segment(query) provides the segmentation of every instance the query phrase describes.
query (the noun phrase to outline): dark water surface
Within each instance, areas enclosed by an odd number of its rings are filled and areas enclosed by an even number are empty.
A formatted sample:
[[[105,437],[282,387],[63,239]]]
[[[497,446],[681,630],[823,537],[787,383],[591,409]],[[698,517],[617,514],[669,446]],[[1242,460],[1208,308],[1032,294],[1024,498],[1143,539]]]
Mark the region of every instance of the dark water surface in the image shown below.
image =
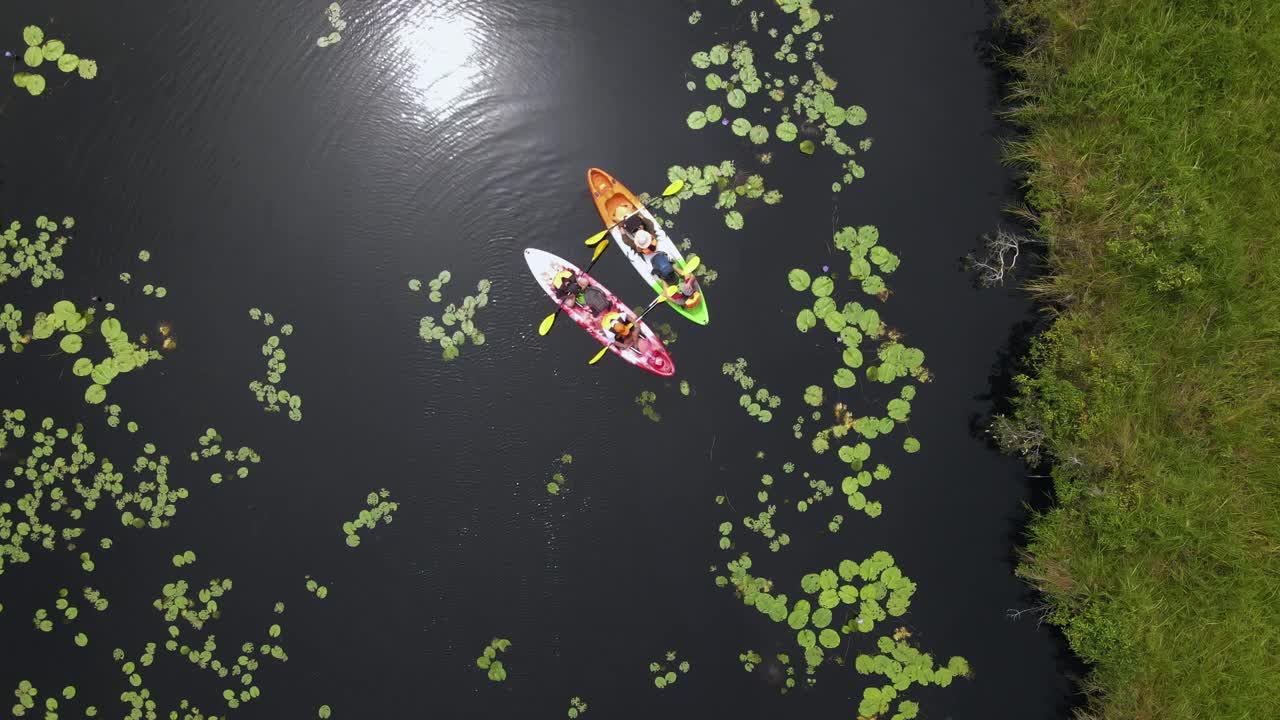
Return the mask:
[[[237,583],[214,630],[228,651],[281,621],[290,661],[258,672],[263,697],[237,713],[243,717],[311,717],[326,702],[337,717],[562,717],[571,694],[586,698],[593,718],[783,717],[816,710],[853,718],[861,689],[878,681],[824,665],[817,687],[783,696],[736,661],[743,649],[796,652],[791,634],[714,585],[707,567],[730,558],[716,549],[718,523],[754,512],[758,477],[789,460],[839,486],[840,466],[790,436],[804,386],[829,383],[840,354],[827,333],[797,334],[792,319],[803,301],[786,287],[785,269],[847,263],[828,249],[833,222],[829,167],[786,151],[763,174],[787,195],[781,206],[755,208],[738,234],[698,207],[678,216],[677,236],[689,235],[721,277],[710,289],[713,324],[701,329],[659,309],[680,335],[671,352],[696,398],[611,358],[588,369],[597,345],[565,321],[543,340],[534,329],[551,307],[530,280],[519,250],[530,245],[586,262],[581,239],[600,227],[584,185],[587,166],[608,168],[638,190],[661,188],[667,165],[749,159],[749,150],[728,132],[687,130],[689,54],[716,42],[730,15],[717,4],[691,29],[688,3],[509,2],[346,2],[351,24],[341,45],[320,50],[313,39],[327,31],[323,2],[63,2],[9,2],[0,8],[4,48],[20,52],[22,25],[40,23],[102,68],[96,81],[58,80],[38,99],[8,84],[0,97],[0,219],[76,216],[64,283],[33,292],[23,282],[0,287],[0,299],[28,306],[104,294],[141,322],[172,321],[181,347],[161,363],[113,383],[111,396],[165,453],[184,456],[207,425],[264,455],[250,478],[209,486],[205,471],[173,480],[193,493],[169,530],[109,533],[118,541],[87,578],[66,553],[44,553],[0,575],[0,687],[28,677],[47,692],[70,682],[112,717],[125,684],[110,663],[110,648],[165,640],[163,621],[149,605],[165,581],[228,575]],[[1010,181],[998,162],[992,76],[977,54],[989,18],[982,2],[833,3],[824,67],[841,81],[838,98],[867,107],[874,148],[860,158],[868,176],[838,197],[838,225],[877,224],[883,244],[903,258],[880,314],[925,353],[936,378],[915,399],[910,427],[924,449],[906,456],[897,436],[874,446],[895,476],[871,487],[885,514],[873,521],[845,507],[839,493],[809,517],[778,513],[794,543],[777,557],[747,541],[761,573],[791,588],[802,574],[887,549],[919,586],[905,623],[934,657],[966,656],[976,673],[945,688],[912,689],[925,718],[1063,718],[1071,691],[1055,635],[1005,612],[1032,602],[1012,573],[1012,551],[1028,492],[1020,464],[992,453],[969,429],[988,408],[989,375],[1012,326],[1030,311],[1015,293],[974,290],[956,260],[1000,220]],[[419,316],[440,313],[405,282],[451,270],[450,298],[492,278],[491,305],[476,317],[489,342],[446,364],[416,336]],[[136,452],[80,402],[80,382],[54,382],[62,366],[30,355],[0,357],[0,406],[83,417],[115,458]],[[245,315],[253,305],[295,324],[284,385],[305,398],[301,424],[261,412],[245,384],[263,373],[265,329]],[[72,647],[69,628],[47,636],[30,629],[34,607],[51,607],[58,586],[102,587],[112,610],[76,622],[94,641],[86,651]],[[218,714],[220,685],[164,652],[145,680],[166,711],[184,695]],[[768,426],[746,417],[719,365],[741,355],[783,405]],[[394,520],[348,550],[339,529],[380,486],[402,504]],[[507,683],[490,683],[472,662],[493,635],[513,639]],[[671,689],[656,691],[645,666],[670,647],[692,662],[692,672]],[[604,257],[596,276],[636,304],[646,295],[622,257]],[[546,494],[553,458],[574,453],[567,497]],[[882,413],[884,399],[861,384],[839,396],[856,412]],[[658,392],[662,423],[647,421],[631,400],[644,388]],[[307,572],[330,585],[329,599],[319,603],[301,587]],[[194,568],[175,570],[168,557],[190,547],[201,556]],[[137,294],[143,281],[167,286],[163,301]],[[847,517],[838,536],[823,530],[832,512]],[[619,65],[623,38],[640,42]],[[727,493],[740,512],[712,503]]]

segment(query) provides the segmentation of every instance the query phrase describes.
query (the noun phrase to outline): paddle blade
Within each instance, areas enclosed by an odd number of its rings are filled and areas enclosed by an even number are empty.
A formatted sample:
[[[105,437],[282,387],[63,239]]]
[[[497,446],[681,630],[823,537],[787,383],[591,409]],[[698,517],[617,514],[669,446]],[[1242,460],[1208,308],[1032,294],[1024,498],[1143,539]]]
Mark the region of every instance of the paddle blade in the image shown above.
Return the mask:
[[[677,193],[683,189],[685,182],[678,179],[668,185],[661,195],[664,197],[668,197]]]
[[[593,357],[590,359],[588,364],[591,365],[597,364],[603,357],[610,347],[605,346]]]
[[[551,314],[542,321],[538,329],[539,336],[546,336],[551,329],[560,311]]]
[[[692,273],[701,264],[700,257],[695,255],[687,260],[682,269],[687,273]]]
[[[661,300],[673,297],[679,293],[679,288],[675,285],[670,285],[665,288],[663,295],[658,298]]]
[[[588,246],[593,246],[599,243],[608,233],[608,229],[605,229],[587,238],[583,243]]]
[[[609,246],[609,242],[607,239],[602,242],[596,243],[596,249],[593,254],[592,258],[592,262],[598,259],[601,255],[607,248]]]

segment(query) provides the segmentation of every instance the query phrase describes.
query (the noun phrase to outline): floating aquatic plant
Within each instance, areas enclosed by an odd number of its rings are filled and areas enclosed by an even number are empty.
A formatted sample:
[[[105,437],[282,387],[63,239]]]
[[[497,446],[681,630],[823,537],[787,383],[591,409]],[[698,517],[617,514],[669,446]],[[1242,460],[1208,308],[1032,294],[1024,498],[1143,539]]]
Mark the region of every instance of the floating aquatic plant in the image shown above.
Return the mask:
[[[660,209],[667,214],[673,215],[679,212],[685,202],[695,197],[713,195],[715,209],[724,211],[724,223],[732,229],[741,229],[745,223],[737,203],[741,200],[759,200],[768,205],[780,203],[783,195],[779,191],[767,189],[763,177],[755,173],[739,173],[732,161],[726,160],[718,165],[692,166],[671,166],[668,170],[668,179],[684,181],[685,185],[677,194],[660,199]],[[706,111],[697,111],[689,116],[688,121],[691,126],[707,121]],[[718,119],[719,106],[711,106],[716,111],[712,113]]]
[[[343,523],[342,528],[346,538],[346,544],[350,547],[357,547],[361,541],[358,531],[362,529],[373,529],[380,519],[384,524],[390,524],[393,519],[392,513],[397,510],[399,506],[397,502],[388,501],[390,492],[384,488],[376,492],[370,492],[366,498],[367,509],[362,509],[354,520]]]
[[[87,445],[83,426],[59,427],[51,417],[37,424],[20,409],[0,409],[0,451],[22,439],[31,442],[25,454],[18,450],[12,476],[4,480],[3,487],[17,495],[13,502],[0,502],[0,576],[9,563],[23,563],[31,561],[29,549],[38,546],[50,552],[62,545],[68,552],[77,552],[79,543],[90,542],[89,516],[101,507],[120,512],[120,523],[126,527],[159,529],[168,525],[188,490],[169,487],[167,456],[139,455],[131,468],[119,467]],[[80,550],[81,567],[88,573],[95,567],[90,554]]]
[[[342,40],[342,32],[347,28],[347,21],[342,15],[342,9],[339,3],[333,2],[328,7],[326,11],[326,18],[332,30],[330,33],[317,39],[317,46],[322,48],[336,44]]]
[[[745,391],[755,390],[754,395],[749,392],[745,393],[739,397],[739,403],[747,412],[751,416],[756,418],[759,422],[766,423],[772,419],[774,410],[781,405],[781,397],[770,393],[766,388],[756,387],[754,378],[747,374],[747,361],[741,357],[730,363],[723,363],[722,368],[722,373],[731,377]]]
[[[237,478],[244,479],[250,474],[249,464],[256,464],[260,462],[261,458],[257,452],[246,446],[242,446],[234,450],[230,448],[223,448],[223,438],[215,428],[207,428],[205,432],[196,440],[201,449],[192,451],[189,456],[192,462],[196,463],[220,457],[226,464],[239,464],[227,473],[233,473]],[[210,475],[210,483],[219,484],[225,479],[223,473],[217,472]]]
[[[649,664],[649,670],[653,675],[653,682],[656,688],[663,689],[675,684],[681,674],[687,674],[691,667],[688,661],[679,661],[675,650],[668,650],[665,654],[663,660],[654,661]]]
[[[476,346],[485,344],[485,334],[475,326],[474,319],[477,312],[487,306],[492,283],[487,279],[481,279],[477,284],[477,295],[462,298],[461,303],[449,303],[444,309],[438,325],[435,317],[423,316],[419,323],[419,335],[427,343],[437,342],[442,349],[442,358],[450,361],[459,357],[461,348],[468,339]],[[450,271],[444,270],[428,282],[428,299],[435,304],[443,301],[442,289],[452,278]],[[416,292],[422,289],[422,282],[414,278],[410,283],[410,289]]]
[[[296,422],[300,421],[302,417],[301,409],[302,399],[300,395],[279,386],[288,367],[286,361],[287,355],[279,336],[290,336],[295,328],[290,324],[285,322],[280,328],[280,335],[270,335],[260,348],[263,356],[267,358],[266,377],[262,380],[253,380],[248,384],[256,399],[266,412],[278,412],[283,408],[287,408],[289,419]],[[251,319],[262,322],[266,326],[271,326],[274,322],[274,316],[257,308],[251,308],[248,313]]]
[[[653,391],[645,390],[638,394],[634,400],[637,406],[639,406],[644,416],[654,422],[660,422],[661,416],[654,407],[657,397]]]
[[[326,586],[320,584],[309,575],[305,576],[305,583],[306,589],[314,595],[318,599],[325,599],[328,594],[328,590]]]
[[[547,485],[547,490],[550,495],[558,495],[567,490],[567,480],[563,470],[573,462],[573,456],[566,452],[554,461],[553,465],[555,469],[550,480]]]
[[[512,643],[509,639],[495,637],[476,660],[477,667],[487,671],[487,676],[491,681],[500,682],[507,678],[507,672],[501,660],[497,660],[497,653],[504,653],[510,648]]]
[[[29,273],[31,287],[39,287],[47,280],[61,280],[65,275],[57,263],[70,239],[65,231],[74,227],[75,221],[70,217],[64,217],[60,228],[57,222],[41,214],[34,223],[37,232],[34,240],[22,232],[22,224],[15,220],[10,222],[0,235],[0,285]]]
[[[43,30],[38,26],[33,25],[23,28],[23,40],[27,47],[22,56],[24,65],[33,70],[39,68],[46,62],[53,63],[60,72],[65,73],[76,72],[82,79],[91,80],[97,76],[98,69],[96,61],[80,57],[67,51],[63,41],[55,39],[46,39]],[[30,95],[35,96],[43,93],[47,85],[45,77],[39,73],[22,71],[14,73],[13,80],[14,84],[27,90]]]
[[[808,3],[787,1],[776,3],[781,13],[794,13],[801,20],[783,34],[772,28],[767,36],[778,41],[772,52],[767,51],[760,56],[773,59],[773,64],[760,64],[757,52],[746,39],[724,41],[693,54],[691,60],[693,67],[705,73],[703,85],[713,101],[722,100],[736,117],[724,120],[734,134],[747,139],[754,145],[766,145],[774,138],[783,143],[799,142],[800,152],[813,155],[820,144],[829,149],[839,158],[840,178],[831,185],[833,193],[866,174],[855,158],[856,150],[844,136],[847,129],[866,123],[867,113],[860,105],[840,105],[833,94],[839,83],[825,72],[818,59],[824,49],[820,24],[823,16]],[[694,110],[687,121],[690,128],[700,130],[711,124],[703,111]],[[753,32],[758,32],[760,20],[774,15],[772,11],[753,10],[750,15]],[[796,71],[802,55],[810,70],[804,78]],[[864,152],[871,148],[870,138],[862,138],[856,146]],[[803,53],[795,51],[797,44],[803,48]]]
[[[588,709],[588,705],[578,696],[570,697],[570,704],[567,714],[569,719],[574,720],[581,715],[586,713]]]

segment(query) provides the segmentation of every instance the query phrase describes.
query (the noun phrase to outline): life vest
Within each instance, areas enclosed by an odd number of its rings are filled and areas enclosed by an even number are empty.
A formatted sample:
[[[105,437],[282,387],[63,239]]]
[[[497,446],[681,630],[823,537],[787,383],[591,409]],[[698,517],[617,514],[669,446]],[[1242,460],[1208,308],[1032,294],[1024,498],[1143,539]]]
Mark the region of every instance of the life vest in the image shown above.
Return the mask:
[[[684,297],[683,304],[686,309],[692,309],[698,305],[701,302],[702,296],[700,291],[695,290],[692,295]]]
[[[616,312],[607,313],[603,318],[601,324],[602,330],[612,334],[615,341],[623,341],[629,337],[634,328],[633,324],[629,323],[623,321],[623,313],[614,311]]]

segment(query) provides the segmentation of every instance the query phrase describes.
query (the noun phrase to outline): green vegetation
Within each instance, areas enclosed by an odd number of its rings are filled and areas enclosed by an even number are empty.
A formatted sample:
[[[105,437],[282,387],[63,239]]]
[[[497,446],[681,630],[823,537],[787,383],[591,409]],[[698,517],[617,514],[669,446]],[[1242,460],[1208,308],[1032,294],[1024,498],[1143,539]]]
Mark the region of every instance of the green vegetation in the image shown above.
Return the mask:
[[[575,696],[570,698],[570,705],[567,714],[570,720],[574,720],[588,711],[588,704],[579,697]]]
[[[447,361],[459,358],[461,348],[469,338],[473,345],[483,345],[486,340],[484,333],[473,324],[476,313],[488,305],[491,282],[487,279],[481,279],[477,285],[477,295],[464,297],[460,304],[450,303],[444,307],[439,326],[433,316],[423,316],[419,322],[419,335],[426,343],[437,342],[442,349],[442,358]],[[428,299],[435,304],[443,301],[442,293],[444,286],[450,282],[452,276],[449,270],[444,270],[428,282]],[[422,282],[415,278],[409,281],[409,289],[415,293],[422,290]],[[457,326],[451,333],[449,328]]]
[[[281,344],[280,336],[271,334],[261,347],[261,354],[267,358],[267,371],[265,381],[255,379],[249,383],[249,387],[266,412],[279,412],[281,408],[287,407],[289,419],[296,422],[301,420],[301,396],[278,386],[287,370],[286,353]],[[257,308],[250,308],[249,313],[250,319],[259,320],[268,327],[274,323],[274,316],[269,312],[264,312]],[[280,326],[280,335],[286,336],[292,335],[294,327],[290,324],[286,323]]]
[[[79,57],[67,51],[63,41],[55,39],[46,39],[43,31],[40,27],[32,25],[24,28],[23,37],[26,48],[22,56],[23,62],[28,68],[37,69],[47,61],[55,65],[57,69],[63,73],[76,72],[82,79],[91,80],[97,76],[98,69],[96,61]],[[41,95],[46,88],[47,82],[45,77],[39,73],[22,71],[14,74],[13,81],[16,86],[26,89],[31,96]]]
[[[476,660],[477,667],[487,671],[487,676],[489,680],[496,682],[504,681],[507,677],[507,672],[502,662],[496,658],[499,651],[505,653],[512,645],[509,639],[495,637]]]
[[[867,121],[867,111],[859,105],[840,106],[834,93],[840,83],[826,72],[818,60],[825,49],[820,24],[832,16],[823,16],[810,0],[782,0],[769,10],[750,11],[751,37],[727,40],[693,54],[690,63],[700,75],[710,103],[689,113],[685,122],[693,131],[716,125],[726,126],[734,135],[748,140],[754,148],[767,145],[773,138],[785,144],[799,140],[799,152],[812,156],[820,144],[839,158],[839,179],[830,185],[833,193],[865,175],[865,169],[853,158],[857,151],[842,133]],[[857,142],[858,150],[867,151],[872,146],[870,137]],[[700,85],[691,81],[687,88],[694,93]],[[783,25],[761,30],[761,23]],[[770,46],[763,53],[757,51],[762,45]],[[735,227],[727,215],[725,224]],[[737,25],[730,32],[741,32]]]
[[[342,9],[339,3],[333,2],[328,7],[326,11],[326,17],[332,31],[326,35],[318,38],[316,42],[317,46],[323,48],[336,44],[342,40],[342,32],[347,28],[347,21],[342,15]]]
[[[29,273],[31,286],[39,288],[46,280],[61,280],[65,275],[56,260],[62,256],[69,238],[64,231],[74,228],[75,220],[65,216],[60,230],[58,224],[41,214],[34,223],[38,233],[35,240],[30,240],[22,230],[22,224],[14,219],[0,235],[0,285]]]
[[[739,398],[739,405],[745,409],[749,415],[755,418],[762,423],[768,423],[773,417],[773,410],[779,407],[781,403],[781,397],[770,393],[765,387],[756,388],[754,378],[747,374],[748,364],[744,358],[739,357],[733,363],[723,363],[722,368],[722,373],[732,378],[745,391]],[[748,391],[755,389],[754,396]]]
[[[663,660],[654,661],[649,664],[649,672],[653,674],[652,680],[655,687],[661,689],[674,685],[681,674],[688,674],[691,664],[687,661],[678,661],[676,650],[667,650]]]
[[[661,416],[654,407],[657,397],[655,392],[648,390],[643,390],[634,399],[635,404],[640,408],[645,417],[654,422],[660,422]]]
[[[360,511],[356,519],[342,523],[342,528],[346,544],[353,548],[359,546],[361,539],[357,531],[363,529],[371,530],[376,527],[379,521],[385,524],[390,524],[393,519],[392,513],[399,509],[399,504],[388,500],[390,494],[388,490],[384,488],[376,492],[370,492],[366,498],[367,508]]]
[[[327,586],[321,585],[308,574],[305,578],[305,583],[306,589],[314,595],[318,599],[322,599],[326,598],[328,594],[328,590]]]
[[[1259,0],[1227,0],[1171,6],[1156,0],[1017,0],[1003,18],[1030,46],[1006,61],[1015,74],[1011,118],[1026,134],[1009,147],[1008,160],[1027,172],[1027,218],[1046,248],[1047,273],[1029,284],[1032,294],[1055,310],[1052,325],[1033,342],[1009,415],[997,418],[991,431],[1005,449],[1051,463],[1057,505],[1033,518],[1020,574],[1048,596],[1047,620],[1062,627],[1075,653],[1094,666],[1085,684],[1089,718],[1270,717],[1280,705],[1280,554],[1280,404],[1280,357],[1275,346],[1280,305],[1280,174],[1280,6]]]
[[[573,456],[566,452],[556,459],[554,463],[555,469],[549,482],[546,487],[548,493],[552,495],[558,495],[568,490],[568,482],[564,472],[565,468],[573,463]]]

